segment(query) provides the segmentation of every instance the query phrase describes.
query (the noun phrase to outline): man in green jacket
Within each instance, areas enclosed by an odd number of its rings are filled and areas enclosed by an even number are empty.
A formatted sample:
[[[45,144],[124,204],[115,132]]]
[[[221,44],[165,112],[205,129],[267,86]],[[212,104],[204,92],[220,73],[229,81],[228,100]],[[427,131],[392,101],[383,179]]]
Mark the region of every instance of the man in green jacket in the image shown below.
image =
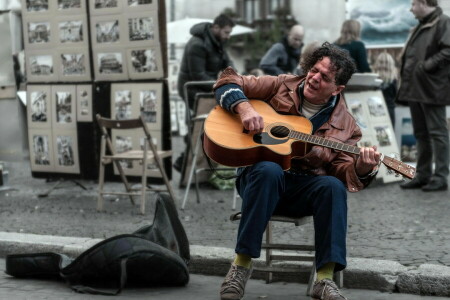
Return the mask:
[[[446,114],[446,105],[450,105],[450,18],[443,13],[436,0],[413,0],[410,10],[419,21],[418,25],[414,28],[404,48],[400,73],[401,78],[399,90],[397,96],[397,102],[409,104],[414,132],[417,142],[417,172],[414,179],[400,185],[403,189],[421,189],[426,192],[447,190],[448,186],[449,164],[449,138]],[[433,160],[436,166],[433,173]]]

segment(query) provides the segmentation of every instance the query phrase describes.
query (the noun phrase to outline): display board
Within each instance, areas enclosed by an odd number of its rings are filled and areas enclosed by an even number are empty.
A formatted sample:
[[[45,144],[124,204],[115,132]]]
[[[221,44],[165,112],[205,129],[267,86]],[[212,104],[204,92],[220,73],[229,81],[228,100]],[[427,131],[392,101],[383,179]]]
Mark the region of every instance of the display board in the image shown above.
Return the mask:
[[[377,146],[377,150],[385,155],[394,157],[400,160],[400,153],[395,134],[381,90],[377,89],[373,90],[363,90],[346,92],[345,97],[348,109],[355,119],[362,132],[362,138],[358,143],[359,147],[366,146],[364,147]],[[377,177],[382,179],[384,183],[399,181],[403,179],[390,171],[381,163]]]
[[[27,111],[31,166],[33,177],[44,177],[70,175],[86,178],[97,178],[101,134],[95,119],[97,112],[106,117],[125,119],[143,116],[159,149],[170,150],[170,112],[167,82],[167,64],[165,4],[163,0],[52,0],[22,0],[22,12],[27,82]],[[116,148],[141,147],[143,140],[140,134],[134,133],[126,137],[117,137]],[[164,160],[167,174],[170,178],[171,158]],[[139,175],[136,168],[129,168],[128,175]],[[109,179],[114,178],[112,167],[106,175]],[[149,172],[149,177],[159,177],[155,172]]]

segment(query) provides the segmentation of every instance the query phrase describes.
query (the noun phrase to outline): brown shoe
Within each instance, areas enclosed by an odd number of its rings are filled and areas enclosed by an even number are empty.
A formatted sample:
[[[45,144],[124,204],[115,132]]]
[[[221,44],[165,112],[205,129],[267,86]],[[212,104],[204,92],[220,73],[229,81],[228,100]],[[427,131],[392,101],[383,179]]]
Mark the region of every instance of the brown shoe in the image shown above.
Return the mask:
[[[250,267],[250,269],[237,265],[233,262],[230,269],[227,274],[221,286],[220,292],[221,300],[238,300],[242,299],[245,290],[245,286],[247,282],[251,275],[253,268],[253,266]]]
[[[323,280],[316,282],[315,282],[311,296],[313,300],[349,300],[341,294],[337,286],[332,280],[328,279],[323,279]]]

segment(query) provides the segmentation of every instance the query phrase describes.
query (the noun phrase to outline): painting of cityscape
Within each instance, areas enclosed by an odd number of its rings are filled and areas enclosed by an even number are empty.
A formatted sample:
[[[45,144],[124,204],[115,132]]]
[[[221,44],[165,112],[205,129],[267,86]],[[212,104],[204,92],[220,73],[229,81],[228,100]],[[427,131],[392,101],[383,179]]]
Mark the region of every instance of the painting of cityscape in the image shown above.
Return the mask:
[[[45,12],[49,11],[49,0],[25,0],[21,2],[26,4],[23,6],[26,7],[26,12]]]
[[[114,105],[114,110],[115,114],[114,115],[116,120],[122,120],[131,119],[132,117],[132,112],[131,91],[129,90],[119,90],[115,92],[114,99],[115,107]]]
[[[28,38],[28,43],[32,46],[38,44],[48,44],[50,41],[51,29],[50,22],[48,21],[38,21],[36,22],[27,22]]]
[[[53,60],[53,59],[52,55],[40,55],[36,54],[36,55],[31,54],[27,57],[29,57],[29,70],[30,70],[29,74],[32,76],[38,76],[42,77],[46,76],[50,76],[54,75]],[[28,78],[29,82],[31,78]]]
[[[58,23],[59,35],[59,42],[63,44],[70,43],[79,43],[84,41],[84,34],[83,30],[84,24],[83,20],[79,19],[80,20],[72,20],[62,21]]]
[[[37,90],[35,91],[31,91],[29,97],[30,97],[29,106],[28,108],[30,112],[29,125],[30,128],[38,128],[43,127],[50,128],[51,121],[50,118],[50,96],[47,91],[43,90]]]
[[[112,19],[114,20],[99,21],[95,22],[95,35],[96,33],[95,41],[100,44],[103,43],[114,43],[119,42],[120,38],[120,34],[119,21],[118,19]]]
[[[159,49],[159,45],[154,47],[143,48],[137,48],[129,49],[128,55],[129,61],[129,75],[131,79],[158,78],[162,77],[163,75],[161,56]]]
[[[52,138],[51,132],[47,130],[37,129],[29,129],[29,133],[30,155],[31,170],[45,172],[54,171],[54,166]]]
[[[80,172],[79,167],[79,159],[78,150],[77,135],[76,130],[53,130],[53,137],[55,153],[55,159],[54,157],[55,165],[55,171],[63,173],[74,173],[76,174]]]

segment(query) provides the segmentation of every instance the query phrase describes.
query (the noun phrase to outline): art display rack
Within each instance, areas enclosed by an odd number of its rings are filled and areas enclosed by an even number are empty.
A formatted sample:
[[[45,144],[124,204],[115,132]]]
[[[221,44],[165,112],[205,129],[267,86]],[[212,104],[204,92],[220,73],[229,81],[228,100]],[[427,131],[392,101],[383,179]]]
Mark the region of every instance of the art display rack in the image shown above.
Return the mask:
[[[161,0],[73,0],[43,1],[22,0],[22,16],[27,84],[27,113],[31,171],[34,178],[73,178],[94,179],[98,178],[99,153],[101,134],[95,119],[97,113],[114,119],[135,118],[142,114],[159,149],[171,150],[170,108],[167,78],[167,60],[165,2]],[[136,134],[125,138],[113,132],[115,147],[119,151],[125,147],[140,148],[140,137]],[[106,171],[106,179],[115,180],[119,178],[112,167]],[[167,175],[171,178],[171,159],[164,159]],[[135,167],[124,170],[129,176],[138,175]],[[149,176],[158,180],[159,174],[150,172]]]

